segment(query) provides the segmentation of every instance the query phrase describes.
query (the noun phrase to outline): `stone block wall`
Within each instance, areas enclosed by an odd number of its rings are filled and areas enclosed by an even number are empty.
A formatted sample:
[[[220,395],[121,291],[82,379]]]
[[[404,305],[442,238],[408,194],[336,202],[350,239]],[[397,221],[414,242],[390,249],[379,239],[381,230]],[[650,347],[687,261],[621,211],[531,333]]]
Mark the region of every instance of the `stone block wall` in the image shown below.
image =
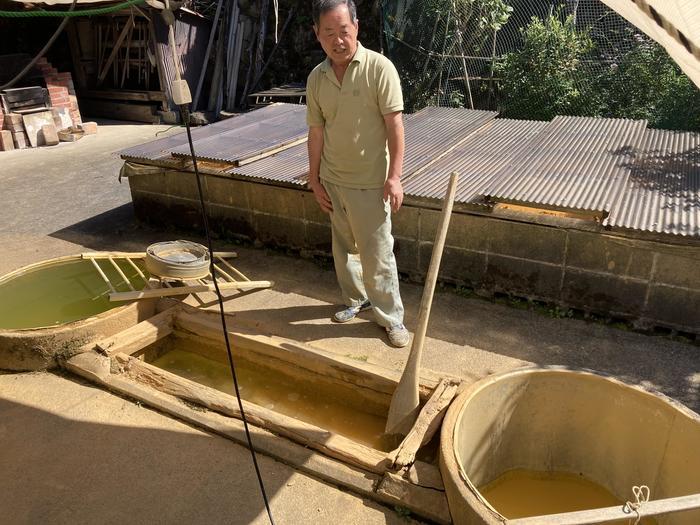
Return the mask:
[[[440,271],[442,281],[470,287],[483,296],[502,293],[630,320],[645,328],[662,326],[700,335],[700,245],[678,245],[599,232],[522,222],[485,215],[453,212]],[[204,180],[210,206],[212,226],[224,235],[326,255],[331,253],[330,220],[318,207],[311,193],[305,190],[208,175]],[[194,174],[126,163],[123,174],[128,175],[137,216],[142,220],[192,229],[202,227]],[[426,208],[408,198],[400,212],[394,216],[395,249],[399,271],[418,281],[422,281],[429,266],[440,210]]]

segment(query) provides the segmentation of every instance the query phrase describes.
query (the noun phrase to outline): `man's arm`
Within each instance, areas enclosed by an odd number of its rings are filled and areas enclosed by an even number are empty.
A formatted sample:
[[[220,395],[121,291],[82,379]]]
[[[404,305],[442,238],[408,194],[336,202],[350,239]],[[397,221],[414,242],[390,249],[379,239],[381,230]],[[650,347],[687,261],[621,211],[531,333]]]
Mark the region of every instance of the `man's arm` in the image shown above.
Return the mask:
[[[309,180],[308,184],[314,195],[319,205],[324,212],[329,213],[333,212],[331,201],[327,193],[320,182],[320,164],[324,141],[323,132],[323,126],[310,126],[309,129],[307,145],[309,162]]]
[[[388,147],[390,160],[389,165],[388,177],[384,187],[384,200],[389,199],[392,211],[396,212],[400,209],[403,199],[403,189],[400,179],[402,174],[404,151],[405,147],[404,142],[404,129],[401,111],[383,115],[387,133]]]

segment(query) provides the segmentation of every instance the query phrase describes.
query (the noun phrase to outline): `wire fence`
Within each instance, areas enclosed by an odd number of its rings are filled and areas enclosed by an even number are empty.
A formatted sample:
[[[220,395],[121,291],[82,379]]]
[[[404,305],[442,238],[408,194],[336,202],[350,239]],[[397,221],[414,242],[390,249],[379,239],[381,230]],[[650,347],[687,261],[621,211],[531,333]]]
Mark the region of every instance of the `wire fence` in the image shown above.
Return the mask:
[[[661,47],[599,0],[384,0],[382,11],[387,53],[399,70],[404,88],[407,111],[415,111],[429,105],[500,110],[502,117],[547,120],[558,114],[639,118],[648,119],[651,127],[700,130],[700,91],[681,71]]]

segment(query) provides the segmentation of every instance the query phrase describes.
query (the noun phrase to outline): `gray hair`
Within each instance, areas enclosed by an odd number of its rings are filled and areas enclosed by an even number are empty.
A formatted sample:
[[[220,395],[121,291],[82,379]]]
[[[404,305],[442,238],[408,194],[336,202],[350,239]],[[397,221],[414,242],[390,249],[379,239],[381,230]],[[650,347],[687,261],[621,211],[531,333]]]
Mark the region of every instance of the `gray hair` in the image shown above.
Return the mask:
[[[357,20],[357,9],[354,0],[313,0],[312,15],[313,21],[315,26],[318,27],[320,20],[320,16],[342,5],[346,5],[348,9],[351,21],[356,24]]]

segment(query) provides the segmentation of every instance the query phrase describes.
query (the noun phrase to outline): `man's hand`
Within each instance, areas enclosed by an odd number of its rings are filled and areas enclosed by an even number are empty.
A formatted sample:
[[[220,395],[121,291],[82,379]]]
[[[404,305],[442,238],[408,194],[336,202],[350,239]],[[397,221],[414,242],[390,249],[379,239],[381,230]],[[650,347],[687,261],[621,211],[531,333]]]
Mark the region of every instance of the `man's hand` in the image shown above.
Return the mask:
[[[309,187],[313,192],[316,200],[322,210],[326,213],[330,214],[333,210],[331,200],[325,189],[319,181],[313,181],[309,180]]]
[[[389,201],[392,210],[395,214],[400,209],[403,199],[403,188],[399,177],[391,177],[385,182],[383,196],[384,201]]]

